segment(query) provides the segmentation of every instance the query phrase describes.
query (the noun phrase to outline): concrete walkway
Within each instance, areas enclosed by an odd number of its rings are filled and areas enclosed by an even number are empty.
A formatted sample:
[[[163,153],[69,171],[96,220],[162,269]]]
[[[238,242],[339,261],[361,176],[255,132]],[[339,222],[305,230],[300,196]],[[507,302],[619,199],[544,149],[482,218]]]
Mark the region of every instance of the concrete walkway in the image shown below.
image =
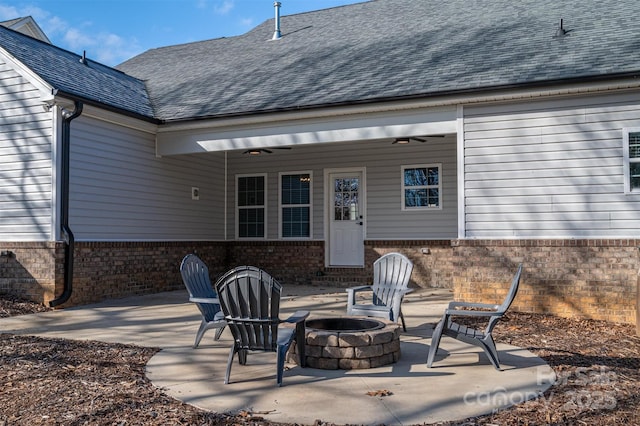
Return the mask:
[[[195,306],[186,302],[186,292],[180,291],[108,301],[97,304],[45,313],[0,319],[0,332],[132,344],[163,348],[148,363],[147,374],[151,381],[171,396],[194,406],[217,412],[251,411],[271,421],[310,424],[317,420],[339,424],[363,424],[410,425],[462,419],[487,413],[534,397],[547,389],[556,380],[553,371],[544,361],[526,350],[498,343],[503,371],[494,370],[480,349],[444,337],[433,368],[428,369],[425,364],[433,324],[438,321],[451,295],[447,289],[425,289],[410,293],[402,305],[408,329],[401,337],[401,359],[397,364],[366,370],[323,370],[293,366],[285,372],[283,386],[275,387],[275,354],[249,354],[248,365],[241,366],[235,362],[231,372],[231,384],[225,386],[223,382],[232,336],[226,329],[218,343],[213,341],[214,330],[207,333],[198,349],[191,348],[199,322],[199,314]],[[313,287],[286,287],[281,310],[282,319],[299,308],[309,310],[312,317],[345,315],[346,294],[342,289]],[[367,392],[391,391],[389,396],[370,396]]]

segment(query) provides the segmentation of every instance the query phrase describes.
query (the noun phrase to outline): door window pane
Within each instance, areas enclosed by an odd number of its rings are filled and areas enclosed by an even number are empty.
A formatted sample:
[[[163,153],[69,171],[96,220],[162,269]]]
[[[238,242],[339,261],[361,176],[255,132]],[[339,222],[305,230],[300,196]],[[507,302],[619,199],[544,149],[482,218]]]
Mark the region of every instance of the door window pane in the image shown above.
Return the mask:
[[[334,220],[338,221],[345,220],[357,220],[359,216],[359,178],[338,178],[334,180]]]

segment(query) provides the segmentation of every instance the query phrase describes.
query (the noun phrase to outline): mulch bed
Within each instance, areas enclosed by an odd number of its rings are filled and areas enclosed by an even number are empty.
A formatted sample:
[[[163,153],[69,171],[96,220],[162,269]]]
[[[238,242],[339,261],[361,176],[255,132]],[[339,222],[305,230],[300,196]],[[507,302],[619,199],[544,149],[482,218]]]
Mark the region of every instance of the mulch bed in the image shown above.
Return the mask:
[[[148,381],[144,374],[145,363],[160,349],[89,341],[78,341],[6,334],[0,334],[0,426],[23,425],[276,425],[264,420],[259,413],[244,412],[229,414],[207,412],[188,405],[167,396]],[[558,380],[543,396],[487,416],[442,424],[447,425],[640,425],[640,394],[637,389],[640,379],[640,340],[634,326],[589,320],[564,319],[549,315],[509,313],[493,331],[497,341],[528,349],[545,359],[555,370]],[[43,306],[0,294],[0,318],[48,310]],[[319,419],[314,426],[331,425]]]

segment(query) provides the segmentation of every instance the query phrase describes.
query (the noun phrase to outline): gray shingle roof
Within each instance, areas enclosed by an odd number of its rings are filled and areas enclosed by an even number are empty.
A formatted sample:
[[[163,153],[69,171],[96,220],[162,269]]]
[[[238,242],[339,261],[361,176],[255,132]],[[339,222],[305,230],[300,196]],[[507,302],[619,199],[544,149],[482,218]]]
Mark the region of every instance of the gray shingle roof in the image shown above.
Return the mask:
[[[640,28],[637,24],[640,8],[638,0],[602,0],[590,2],[579,0],[373,0],[368,2],[282,17],[282,40],[270,41],[274,28],[273,19],[238,37],[217,39],[150,50],[122,64],[117,68],[146,81],[158,118],[168,120],[300,108],[460,91],[634,72],[640,70]],[[568,33],[563,37],[553,37],[562,17]],[[286,14],[286,0],[281,11]]]
[[[115,69],[90,61],[88,65],[81,64],[77,55],[4,28],[0,26],[0,45],[60,91],[136,115],[170,121],[367,102],[407,97],[432,96],[445,93],[483,90],[514,85],[547,84],[561,80],[604,78],[640,74],[640,27],[636,22],[640,12],[638,0],[603,0],[588,2],[572,0],[372,0],[367,2],[282,17],[282,39],[273,42],[274,21],[270,19],[244,35],[153,49],[127,61]],[[568,33],[563,37],[553,37],[562,17]],[[281,11],[286,14],[286,0]]]
[[[80,62],[78,55],[22,34],[0,26],[0,46],[18,60],[28,67],[54,88],[67,94],[146,118],[153,118],[154,115],[144,82],[115,69],[90,60],[85,65]]]

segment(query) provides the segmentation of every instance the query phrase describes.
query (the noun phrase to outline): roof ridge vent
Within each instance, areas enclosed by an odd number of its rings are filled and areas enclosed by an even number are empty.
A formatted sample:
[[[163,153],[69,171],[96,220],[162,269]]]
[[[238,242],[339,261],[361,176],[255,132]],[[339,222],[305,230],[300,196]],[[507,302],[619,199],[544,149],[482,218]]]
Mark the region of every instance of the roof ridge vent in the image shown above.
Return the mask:
[[[274,33],[272,37],[272,40],[277,40],[281,38],[280,21],[280,10],[281,4],[278,0],[274,2],[275,14],[275,29]]]

